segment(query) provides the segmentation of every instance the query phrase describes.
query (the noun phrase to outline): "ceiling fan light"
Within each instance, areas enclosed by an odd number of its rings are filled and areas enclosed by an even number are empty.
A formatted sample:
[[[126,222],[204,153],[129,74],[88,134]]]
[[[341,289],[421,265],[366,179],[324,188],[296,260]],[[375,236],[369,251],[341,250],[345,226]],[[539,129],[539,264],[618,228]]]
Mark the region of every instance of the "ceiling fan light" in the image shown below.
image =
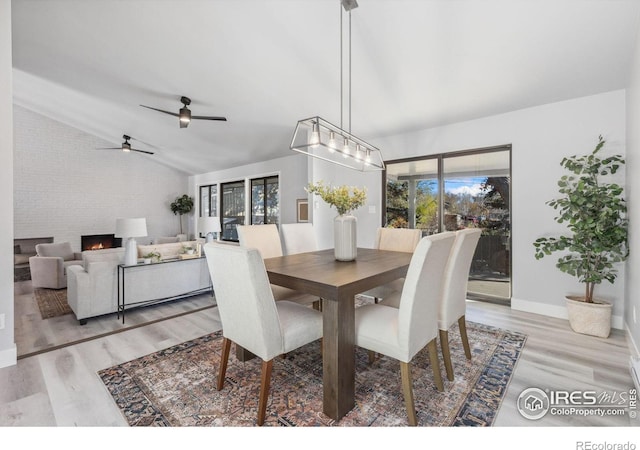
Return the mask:
[[[181,128],[185,127],[190,123],[191,119],[191,112],[186,106],[182,108],[180,108],[179,115],[179,119]]]
[[[122,145],[122,151],[125,152],[130,152],[131,150],[131,146],[128,142],[124,142]]]

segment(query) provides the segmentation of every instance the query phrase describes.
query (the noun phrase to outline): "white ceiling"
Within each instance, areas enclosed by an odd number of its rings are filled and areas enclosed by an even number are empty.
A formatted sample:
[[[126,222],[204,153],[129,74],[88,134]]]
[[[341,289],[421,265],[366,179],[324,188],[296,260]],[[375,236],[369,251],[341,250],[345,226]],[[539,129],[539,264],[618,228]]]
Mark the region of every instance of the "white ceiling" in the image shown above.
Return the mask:
[[[297,120],[318,115],[340,126],[340,0],[12,0],[14,87],[15,103],[105,139],[117,147],[124,133],[134,137],[133,147],[157,152],[152,157],[134,152],[126,157],[151,158],[192,175],[293,154],[288,148]],[[358,0],[359,7],[352,11],[352,70],[351,131],[365,140],[618,89],[626,88],[640,15],[640,0]],[[188,128],[180,129],[177,118],[138,106],[142,104],[178,112],[182,95],[192,98],[192,114],[227,116],[228,122],[193,121]],[[342,124],[348,129],[348,113],[345,107]]]

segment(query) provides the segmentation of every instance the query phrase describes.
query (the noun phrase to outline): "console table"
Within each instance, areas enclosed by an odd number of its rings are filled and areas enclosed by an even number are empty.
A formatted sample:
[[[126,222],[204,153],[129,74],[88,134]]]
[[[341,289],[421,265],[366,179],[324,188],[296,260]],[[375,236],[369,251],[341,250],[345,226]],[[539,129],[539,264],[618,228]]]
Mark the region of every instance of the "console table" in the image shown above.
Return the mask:
[[[186,259],[171,259],[149,264],[139,263],[134,265],[118,264],[117,269],[117,283],[118,289],[117,296],[118,302],[117,319],[122,315],[122,322],[124,325],[125,319],[125,311],[128,309],[152,305],[170,301],[177,300],[209,292],[213,295],[213,289],[210,276],[207,287],[200,287],[196,289],[192,289],[184,286],[176,286],[177,291],[167,296],[155,298],[146,298],[142,300],[136,300],[127,302],[127,288],[126,283],[127,273],[144,270],[153,271],[155,277],[163,277],[163,271],[170,271],[178,267],[182,269],[185,264],[194,265],[194,269],[200,269],[201,262],[207,259],[203,256]],[[151,279],[151,274],[149,274],[149,279]]]

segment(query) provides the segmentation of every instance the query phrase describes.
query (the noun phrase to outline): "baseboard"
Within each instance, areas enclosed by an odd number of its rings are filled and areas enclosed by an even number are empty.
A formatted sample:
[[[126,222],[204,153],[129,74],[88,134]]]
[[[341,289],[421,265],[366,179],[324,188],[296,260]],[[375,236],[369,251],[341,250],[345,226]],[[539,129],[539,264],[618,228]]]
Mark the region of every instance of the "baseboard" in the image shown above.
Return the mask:
[[[11,366],[17,364],[17,348],[15,343],[10,347],[0,351],[0,368]]]
[[[511,300],[511,308],[515,310],[533,313],[556,318],[568,320],[568,314],[565,306],[552,305],[513,298]],[[621,330],[625,329],[623,318],[622,316],[613,315],[611,324],[612,328]]]
[[[631,355],[632,358],[636,359],[640,359],[640,349],[635,341],[634,342],[633,336],[629,328],[628,324],[625,323],[626,338]]]

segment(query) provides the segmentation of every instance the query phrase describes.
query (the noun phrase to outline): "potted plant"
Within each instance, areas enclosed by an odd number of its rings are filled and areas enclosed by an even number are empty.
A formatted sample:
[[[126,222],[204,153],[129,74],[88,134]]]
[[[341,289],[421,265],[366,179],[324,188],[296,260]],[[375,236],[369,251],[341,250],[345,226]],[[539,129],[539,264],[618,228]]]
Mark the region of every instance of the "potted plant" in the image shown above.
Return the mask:
[[[149,264],[153,262],[159,262],[161,257],[160,253],[156,252],[150,252],[144,255],[143,254],[144,262],[145,264]]]
[[[560,197],[546,203],[558,211],[557,222],[567,226],[570,234],[557,237],[541,237],[534,242],[536,260],[557,251],[562,253],[556,265],[560,270],[578,278],[579,283],[584,283],[584,296],[566,296],[569,319],[572,328],[575,332],[608,338],[611,324],[611,304],[594,297],[594,288],[605,280],[613,284],[618,274],[616,265],[628,257],[627,237],[628,227],[627,210],[622,187],[615,183],[606,182],[602,179],[615,173],[626,163],[620,154],[604,158],[598,155],[606,141],[599,135],[599,140],[592,154],[562,158],[561,166],[569,171],[571,175],[563,175],[558,182]]]
[[[190,255],[194,254],[195,250],[192,246],[183,246],[183,250],[185,254]]]
[[[176,215],[179,215],[180,223],[180,235],[184,237],[183,232],[182,216],[191,212],[194,205],[193,198],[185,194],[176,198],[175,201],[170,204],[171,211]]]
[[[357,221],[356,217],[350,214],[351,211],[358,208],[364,204],[366,200],[366,189],[348,186],[331,187],[325,185],[321,180],[315,184],[310,184],[305,188],[308,193],[318,195],[327,203],[337,209],[338,215],[334,220],[334,249],[336,261],[351,261],[355,259],[357,255],[357,242],[356,229]]]

